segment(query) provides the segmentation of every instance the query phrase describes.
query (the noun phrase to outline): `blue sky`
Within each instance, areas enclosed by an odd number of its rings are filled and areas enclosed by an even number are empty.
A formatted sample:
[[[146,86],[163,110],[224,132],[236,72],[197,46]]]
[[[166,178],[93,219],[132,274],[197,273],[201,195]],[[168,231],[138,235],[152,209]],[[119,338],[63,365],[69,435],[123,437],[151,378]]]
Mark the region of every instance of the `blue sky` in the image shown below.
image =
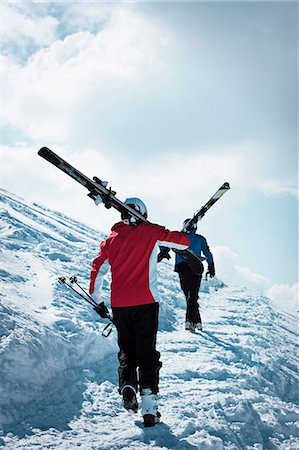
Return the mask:
[[[214,251],[219,275],[229,282],[260,289],[279,303],[294,306],[298,279],[298,216],[297,7],[296,2],[178,2],[128,3],[70,2],[56,3],[9,2],[1,4],[3,53],[2,74],[2,160],[1,185],[12,192],[57,209],[105,231],[119,218],[116,213],[95,207],[84,196],[84,191],[36,156],[37,149],[46,144],[89,175],[107,179],[122,198],[133,195],[141,196],[148,205],[151,219],[174,229],[180,228],[183,220],[199,208],[224,181],[231,182],[231,189],[205,217],[199,226]]]

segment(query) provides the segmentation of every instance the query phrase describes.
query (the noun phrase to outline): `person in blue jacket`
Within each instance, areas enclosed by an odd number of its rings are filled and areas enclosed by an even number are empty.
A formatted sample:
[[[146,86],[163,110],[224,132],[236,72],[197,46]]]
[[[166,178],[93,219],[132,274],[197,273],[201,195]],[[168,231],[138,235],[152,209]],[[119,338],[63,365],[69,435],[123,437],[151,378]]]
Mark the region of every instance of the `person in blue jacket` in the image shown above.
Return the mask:
[[[199,310],[198,299],[198,295],[204,268],[203,265],[201,274],[195,274],[179,255],[176,255],[175,266],[175,271],[179,274],[180,284],[186,298],[187,305],[186,312],[186,320],[185,329],[194,332],[197,330],[202,330],[202,325],[201,316]],[[203,253],[208,263],[208,273],[211,277],[215,277],[215,269],[213,257],[206,240],[204,236],[196,234],[197,226],[196,223],[190,231],[185,232],[190,242],[189,248],[199,256]],[[187,223],[190,219],[186,219],[183,224],[183,230]]]

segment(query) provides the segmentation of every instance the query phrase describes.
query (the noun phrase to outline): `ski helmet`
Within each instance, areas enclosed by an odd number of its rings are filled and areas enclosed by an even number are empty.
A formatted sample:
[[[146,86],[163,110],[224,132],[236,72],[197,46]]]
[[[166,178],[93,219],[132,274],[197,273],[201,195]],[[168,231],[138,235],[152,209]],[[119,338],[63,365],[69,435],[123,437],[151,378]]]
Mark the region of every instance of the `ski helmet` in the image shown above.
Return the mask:
[[[197,224],[195,223],[191,226],[192,227],[188,226],[188,231],[196,231],[197,229]],[[192,218],[187,218],[189,219],[185,219],[183,223],[183,231],[185,231],[185,228],[188,223],[191,219]]]
[[[146,218],[147,218],[147,210],[146,206],[142,200],[138,198],[134,197],[130,198],[127,198],[124,203],[134,209]],[[128,220],[130,224],[134,224],[133,225],[140,223],[141,222],[137,219],[131,216]]]

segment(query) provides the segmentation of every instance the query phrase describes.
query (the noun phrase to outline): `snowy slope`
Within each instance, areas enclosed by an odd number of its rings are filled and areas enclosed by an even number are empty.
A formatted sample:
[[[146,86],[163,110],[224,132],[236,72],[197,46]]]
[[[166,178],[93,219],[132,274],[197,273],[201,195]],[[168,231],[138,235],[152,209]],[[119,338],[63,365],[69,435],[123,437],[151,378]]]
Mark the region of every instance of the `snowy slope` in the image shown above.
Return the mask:
[[[184,301],[176,276],[167,262],[159,265],[161,301],[160,327],[158,342],[162,362],[159,404],[163,422],[152,429],[143,429],[140,414],[132,416],[122,409],[117,389],[117,347],[115,330],[107,339],[100,334],[105,322],[77,297],[57,282],[59,276],[76,274],[83,285],[87,287],[90,262],[97,253],[99,241],[105,236],[62,214],[23,200],[1,189],[1,231],[0,380],[0,427],[2,431],[0,445],[8,449],[72,449],[78,447],[87,449],[298,449],[298,379],[296,371],[298,363],[296,322],[293,316],[276,311],[268,299],[244,288],[225,287],[218,280],[202,284],[201,307],[204,323],[204,331],[193,336],[183,330],[184,312]],[[105,287],[108,304],[108,282]]]

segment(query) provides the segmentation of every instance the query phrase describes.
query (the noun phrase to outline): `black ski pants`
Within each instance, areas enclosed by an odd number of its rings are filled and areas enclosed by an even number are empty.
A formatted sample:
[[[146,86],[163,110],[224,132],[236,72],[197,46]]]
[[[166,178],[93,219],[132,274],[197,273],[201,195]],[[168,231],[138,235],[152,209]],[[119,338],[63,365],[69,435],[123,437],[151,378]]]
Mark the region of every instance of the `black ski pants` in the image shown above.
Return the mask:
[[[160,354],[156,349],[156,340],[158,324],[159,303],[127,307],[112,307],[114,321],[118,334],[118,339],[119,351],[118,355],[119,363],[119,392],[122,393],[122,388],[126,385],[132,385],[137,391],[139,383],[140,390],[146,388],[150,388],[155,395],[158,391],[159,377],[159,371],[162,365],[159,360]]]
[[[198,295],[201,282],[202,274],[195,274],[184,261],[176,265],[175,270],[179,273],[180,284],[186,298],[187,307],[186,310],[186,321],[191,322],[196,324],[201,322],[201,318],[199,310],[198,299]]]

